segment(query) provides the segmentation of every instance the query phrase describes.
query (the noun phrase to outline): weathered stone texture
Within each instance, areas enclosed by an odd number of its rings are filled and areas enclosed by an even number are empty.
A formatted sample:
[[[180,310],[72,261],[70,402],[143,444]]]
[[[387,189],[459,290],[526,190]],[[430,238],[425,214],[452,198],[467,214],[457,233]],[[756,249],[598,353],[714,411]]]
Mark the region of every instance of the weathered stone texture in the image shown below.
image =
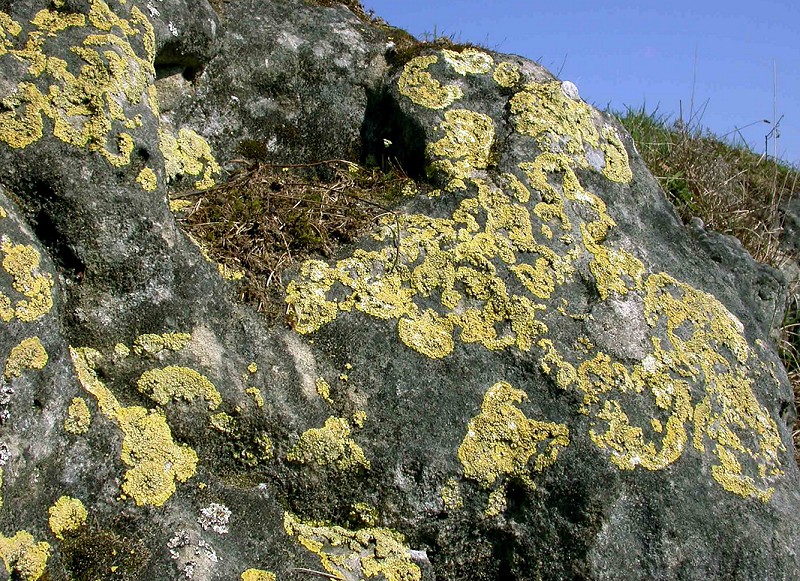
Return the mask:
[[[0,579],[304,579],[309,569],[340,578],[398,581],[569,578],[800,578],[800,481],[791,443],[792,393],[770,337],[783,300],[783,277],[753,260],[735,240],[680,223],[620,125],[581,100],[577,89],[523,58],[476,49],[422,48],[402,63],[387,45],[391,33],[337,2],[254,0],[216,5],[176,0],[12,2],[0,15],[0,355]],[[220,271],[181,230],[169,208],[167,192],[213,187],[246,141],[260,143],[271,161],[306,162],[329,158],[397,159],[417,180],[417,186],[363,238],[331,260],[307,260],[286,275],[286,324],[267,325],[246,305],[236,304]]]

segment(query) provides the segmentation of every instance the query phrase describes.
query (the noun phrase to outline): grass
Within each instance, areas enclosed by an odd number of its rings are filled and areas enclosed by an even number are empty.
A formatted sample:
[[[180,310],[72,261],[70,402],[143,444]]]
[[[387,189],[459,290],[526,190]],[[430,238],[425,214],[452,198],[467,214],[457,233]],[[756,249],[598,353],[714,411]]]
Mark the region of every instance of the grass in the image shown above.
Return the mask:
[[[778,268],[798,256],[788,256],[782,249],[783,217],[782,206],[792,198],[800,184],[800,170],[773,158],[756,153],[746,146],[716,137],[693,122],[673,121],[656,110],[649,113],[642,107],[614,113],[633,137],[639,152],[684,221],[698,216],[708,229],[736,236],[755,259]],[[794,390],[796,407],[800,418],[800,305],[797,298],[800,289],[795,281],[782,325],[779,350]],[[794,428],[795,453],[800,462],[800,419]]]
[[[274,165],[261,160],[263,146],[257,142],[246,142],[239,148],[247,159],[242,159],[242,168],[226,182],[206,191],[185,193],[179,196],[190,203],[179,219],[185,229],[213,259],[230,272],[237,271],[244,275],[237,284],[239,300],[249,303],[271,320],[276,320],[284,310],[281,272],[310,257],[331,257],[341,245],[351,243],[369,227],[376,218],[391,212],[388,206],[402,196],[403,189],[410,181],[403,172],[390,165],[387,170],[367,168],[345,160],[331,160],[308,164]]]

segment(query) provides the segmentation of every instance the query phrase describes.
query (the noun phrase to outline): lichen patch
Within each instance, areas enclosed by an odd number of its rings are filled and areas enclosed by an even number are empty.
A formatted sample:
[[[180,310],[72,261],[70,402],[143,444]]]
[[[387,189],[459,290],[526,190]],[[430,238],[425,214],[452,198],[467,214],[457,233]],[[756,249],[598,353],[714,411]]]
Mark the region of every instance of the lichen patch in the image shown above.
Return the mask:
[[[33,536],[26,531],[20,531],[11,537],[6,537],[0,533],[0,556],[5,566],[7,573],[24,581],[38,581],[44,573],[51,551],[49,543],[45,542],[36,542]]]
[[[458,456],[467,478],[477,481],[482,488],[493,489],[504,478],[515,478],[531,489],[536,489],[530,473],[540,472],[554,463],[558,459],[559,453],[569,445],[569,431],[566,425],[529,419],[517,406],[527,400],[527,394],[505,382],[498,382],[489,389],[484,397],[480,413],[469,422],[466,434],[458,450]]]
[[[63,540],[65,534],[73,533],[78,530],[86,524],[88,513],[82,502],[78,499],[67,496],[62,496],[57,500],[55,504],[48,509],[49,515],[49,525],[52,532],[58,539]]]
[[[40,370],[44,368],[48,361],[48,355],[38,336],[23,339],[19,344],[12,348],[5,365],[5,369],[4,374],[6,379],[10,380],[21,375],[26,370]]]
[[[89,429],[91,421],[91,413],[84,399],[76,396],[72,401],[67,410],[67,415],[64,422],[64,427],[67,432],[76,435],[81,435],[86,433]]]
[[[170,401],[180,399],[191,402],[199,398],[205,400],[209,410],[215,410],[222,404],[222,396],[208,378],[191,368],[179,366],[166,366],[168,367],[151,369],[143,373],[137,382],[137,389],[162,406],[167,405]]]
[[[176,482],[185,482],[195,474],[198,459],[196,453],[188,446],[175,443],[163,413],[156,411],[149,411],[139,406],[124,407],[98,377],[94,368],[102,358],[101,353],[89,348],[71,348],[70,352],[77,376],[83,387],[97,399],[100,410],[107,417],[115,422],[123,434],[121,460],[128,468],[121,488],[124,494],[133,498],[137,505],[163,506],[176,490]]]
[[[349,530],[342,527],[318,522],[305,522],[288,511],[284,516],[284,527],[288,535],[295,538],[304,548],[318,556],[322,565],[328,573],[338,579],[349,578],[348,574],[355,573],[358,578],[383,578],[389,581],[421,581],[421,570],[411,559],[410,550],[401,534],[386,528],[366,528],[355,530]]]
[[[324,467],[332,467],[344,471],[370,468],[370,463],[367,459],[362,448],[350,437],[351,429],[346,419],[335,417],[329,417],[322,428],[312,428],[303,433],[298,441],[286,457],[290,462],[296,462],[302,464],[314,464]]]

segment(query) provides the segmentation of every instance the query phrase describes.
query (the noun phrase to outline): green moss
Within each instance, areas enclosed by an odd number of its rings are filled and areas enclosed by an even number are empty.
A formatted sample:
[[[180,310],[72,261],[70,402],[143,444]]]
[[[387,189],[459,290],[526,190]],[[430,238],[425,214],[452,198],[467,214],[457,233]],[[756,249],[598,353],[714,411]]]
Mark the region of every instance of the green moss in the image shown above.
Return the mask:
[[[49,515],[49,525],[52,532],[58,539],[63,540],[65,534],[70,534],[78,530],[86,524],[88,514],[83,504],[80,500],[66,496],[61,496],[56,503],[48,509]]]
[[[84,399],[76,396],[72,401],[67,411],[67,416],[64,423],[64,427],[67,432],[77,436],[88,432],[91,421],[91,413]]]
[[[310,429],[303,433],[298,441],[286,457],[289,461],[304,464],[315,464],[325,467],[333,467],[342,471],[356,470],[360,468],[369,469],[371,464],[366,458],[363,450],[350,436],[351,430],[347,421],[343,418],[331,417],[326,420],[324,427]]]
[[[338,579],[354,574],[361,579],[382,578],[388,581],[421,581],[421,571],[411,560],[409,550],[402,535],[389,529],[379,528],[364,528],[356,530],[349,530],[342,527],[313,522],[304,522],[294,515],[288,512],[284,514],[284,527],[288,535],[295,537],[302,546],[319,557],[322,565],[328,573]]]
[[[22,340],[19,344],[12,348],[5,365],[5,378],[9,380],[15,377],[19,377],[23,371],[32,369],[39,370],[44,368],[48,361],[48,356],[39,338],[37,337],[30,337]]]
[[[137,382],[137,387],[139,391],[161,405],[167,405],[172,399],[182,399],[192,403],[196,398],[204,398],[210,410],[216,410],[222,402],[222,397],[216,388],[207,378],[191,368],[176,366],[168,366],[164,368],[151,369],[143,373]]]
[[[113,529],[98,529],[89,524],[65,536],[60,545],[64,567],[68,572],[69,578],[78,581],[95,581],[99,579],[113,579],[117,581],[136,581],[142,578],[141,573],[150,557],[150,552],[141,540],[127,536]]]
[[[94,368],[102,358],[99,352],[88,348],[70,348],[71,357],[79,380],[86,390],[97,398],[101,412],[116,423],[123,434],[121,460],[127,467],[122,487],[123,494],[133,498],[137,505],[163,506],[176,490],[176,481],[184,482],[195,475],[198,457],[189,446],[175,444],[163,413],[150,411],[140,406],[123,407],[98,377]]]
[[[36,581],[43,577],[51,551],[49,543],[43,542],[36,542],[33,536],[26,531],[20,531],[11,537],[6,537],[0,534],[0,557],[3,561],[7,572],[15,579],[19,579],[23,581]]]

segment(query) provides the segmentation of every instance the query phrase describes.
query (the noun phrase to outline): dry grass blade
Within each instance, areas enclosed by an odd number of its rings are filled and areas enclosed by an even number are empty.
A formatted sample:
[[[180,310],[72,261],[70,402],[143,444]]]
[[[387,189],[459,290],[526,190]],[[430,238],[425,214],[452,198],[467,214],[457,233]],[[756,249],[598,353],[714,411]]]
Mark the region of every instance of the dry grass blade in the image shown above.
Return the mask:
[[[392,212],[387,206],[396,200],[410,180],[398,169],[392,168],[387,172],[365,168],[344,160],[329,160],[310,164],[272,165],[261,162],[248,163],[227,182],[207,191],[185,194],[181,197],[193,202],[180,220],[184,228],[208,253],[211,258],[225,267],[243,273],[243,278],[239,286],[239,299],[252,304],[271,319],[282,312],[281,272],[295,263],[310,257],[330,257],[340,245],[350,243],[378,217]]]

